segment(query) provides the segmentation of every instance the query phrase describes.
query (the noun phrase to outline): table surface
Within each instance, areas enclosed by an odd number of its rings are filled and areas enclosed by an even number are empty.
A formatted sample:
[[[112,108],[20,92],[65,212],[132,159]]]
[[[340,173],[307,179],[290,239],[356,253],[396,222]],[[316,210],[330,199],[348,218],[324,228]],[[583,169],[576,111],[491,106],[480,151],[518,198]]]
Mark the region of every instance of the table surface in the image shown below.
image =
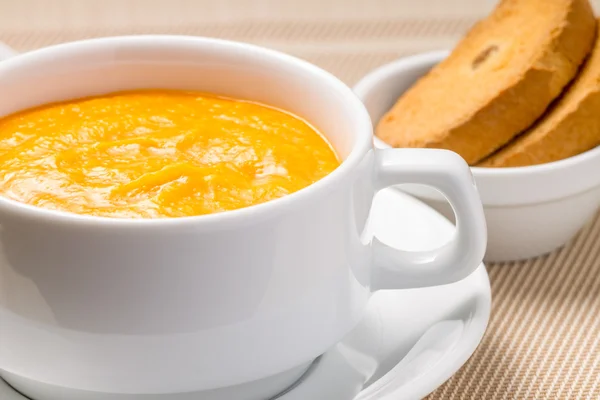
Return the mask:
[[[213,36],[250,42],[281,50],[306,59],[334,73],[347,83],[352,84],[371,69],[402,56],[428,50],[451,47],[476,20],[490,11],[497,2],[489,0],[296,0],[0,0],[0,40],[22,51],[56,43],[90,37],[137,33],[170,33]],[[525,262],[489,265],[493,296],[492,317],[484,340],[467,364],[444,385],[427,398],[436,399],[600,399],[600,216],[593,221],[565,248],[547,256]],[[595,0],[594,7],[600,11],[600,0]]]

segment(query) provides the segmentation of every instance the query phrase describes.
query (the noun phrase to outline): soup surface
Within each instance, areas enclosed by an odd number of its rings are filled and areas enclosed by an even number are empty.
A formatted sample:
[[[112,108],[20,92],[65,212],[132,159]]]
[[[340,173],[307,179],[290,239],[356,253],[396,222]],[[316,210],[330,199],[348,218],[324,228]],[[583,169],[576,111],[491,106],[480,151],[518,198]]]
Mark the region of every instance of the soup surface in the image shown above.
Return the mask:
[[[339,159],[329,143],[311,126],[303,120],[288,113],[261,104],[184,91],[143,90],[119,93],[47,105],[0,118],[0,193],[6,197],[35,206],[81,214],[121,218],[157,218],[199,215],[236,209],[276,199],[308,186],[333,171],[339,164]]]

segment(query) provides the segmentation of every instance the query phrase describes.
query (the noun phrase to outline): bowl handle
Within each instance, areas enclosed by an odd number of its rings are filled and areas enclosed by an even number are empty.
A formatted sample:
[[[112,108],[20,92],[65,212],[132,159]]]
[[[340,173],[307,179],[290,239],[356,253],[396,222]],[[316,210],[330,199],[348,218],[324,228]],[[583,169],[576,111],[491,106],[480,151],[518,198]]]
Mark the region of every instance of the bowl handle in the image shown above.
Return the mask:
[[[373,267],[371,284],[372,290],[413,288],[449,284],[466,278],[480,265],[485,252],[487,241],[487,232],[483,208],[470,169],[462,157],[452,151],[433,149],[405,149],[384,149],[375,151],[375,185],[376,190],[399,184],[424,184],[439,190],[448,200],[454,210],[456,217],[456,230],[451,240],[446,244],[434,250],[422,251],[405,251],[391,247],[374,238],[372,242],[373,258]]]

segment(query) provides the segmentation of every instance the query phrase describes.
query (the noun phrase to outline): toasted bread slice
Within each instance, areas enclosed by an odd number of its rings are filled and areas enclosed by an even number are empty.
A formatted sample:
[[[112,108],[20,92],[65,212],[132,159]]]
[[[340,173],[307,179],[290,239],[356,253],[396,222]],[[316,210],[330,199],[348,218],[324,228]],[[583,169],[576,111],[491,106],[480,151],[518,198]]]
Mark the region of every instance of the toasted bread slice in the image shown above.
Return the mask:
[[[421,147],[449,149],[458,153],[470,164],[474,165],[504,145],[535,122],[575,75],[593,45],[596,33],[596,22],[589,0],[503,0],[489,16],[475,25],[449,56],[413,85],[379,122],[376,131],[378,137],[394,147]]]
[[[512,141],[506,146],[483,161],[479,166],[486,167],[513,167],[534,165],[556,161],[579,154],[600,145],[600,31],[591,55],[584,65],[580,73],[558,101],[553,104],[542,118],[532,127]]]

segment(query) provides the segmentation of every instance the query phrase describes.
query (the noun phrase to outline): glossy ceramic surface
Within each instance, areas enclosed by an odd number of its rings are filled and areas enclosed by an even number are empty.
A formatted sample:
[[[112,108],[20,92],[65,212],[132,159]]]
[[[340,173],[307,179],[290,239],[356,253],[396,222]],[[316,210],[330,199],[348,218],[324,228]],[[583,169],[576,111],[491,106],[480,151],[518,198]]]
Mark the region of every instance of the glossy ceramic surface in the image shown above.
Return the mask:
[[[438,287],[409,290],[382,291],[374,295],[369,302],[364,318],[354,330],[317,360],[303,377],[290,389],[276,398],[280,400],[407,400],[422,398],[440,385],[462,366],[475,349],[483,336],[489,318],[491,299],[489,281],[483,264],[470,276],[459,282]],[[385,190],[377,195],[374,202],[372,218],[368,229],[375,232],[381,240],[395,246],[401,245],[412,250],[431,249],[448,241],[455,228],[446,220],[418,201],[397,191]],[[261,400],[268,398],[265,393],[274,393],[281,382],[278,378],[215,391],[164,397],[148,396],[108,397],[104,394],[92,394],[54,389],[55,397],[40,397],[35,400],[71,399],[84,400]],[[5,400],[24,400],[22,396],[0,381],[0,399]],[[44,388],[47,394],[53,389]]]
[[[373,150],[371,120],[359,99],[338,79],[311,64],[278,52],[245,44],[206,38],[171,36],[133,36],[89,40],[50,47],[10,58],[0,64],[0,115],[44,103],[121,90],[148,88],[189,89],[262,102],[291,112],[313,123],[331,142],[343,160],[340,167],[320,181],[289,196],[255,206],[217,214],[170,219],[142,220],[110,219],[35,208],[0,197],[0,370],[21,378],[67,388],[108,393],[168,394],[221,388],[267,378],[305,365],[330,348],[360,322],[372,291],[385,288],[408,288],[452,283],[469,275],[483,259],[486,231],[481,205],[467,165],[455,153],[433,150]],[[365,231],[374,193],[381,188],[406,182],[430,184],[445,192],[459,216],[459,230],[452,240],[441,248],[420,252],[408,252],[389,247]]]
[[[600,175],[593,172],[600,170],[600,146],[583,154],[560,161],[536,166],[513,168],[471,168],[483,203],[488,229],[488,243],[485,260],[490,262],[526,259],[547,253],[563,245],[575,235],[600,207]],[[368,74],[354,87],[354,91],[364,103],[373,121],[378,121],[393,105],[398,97],[417,80],[448,55],[448,51],[437,51],[407,57],[380,67]],[[454,219],[454,213],[444,197],[437,191],[421,185],[403,185],[400,189],[418,197],[450,219]],[[375,137],[375,146],[384,149],[390,146]]]

